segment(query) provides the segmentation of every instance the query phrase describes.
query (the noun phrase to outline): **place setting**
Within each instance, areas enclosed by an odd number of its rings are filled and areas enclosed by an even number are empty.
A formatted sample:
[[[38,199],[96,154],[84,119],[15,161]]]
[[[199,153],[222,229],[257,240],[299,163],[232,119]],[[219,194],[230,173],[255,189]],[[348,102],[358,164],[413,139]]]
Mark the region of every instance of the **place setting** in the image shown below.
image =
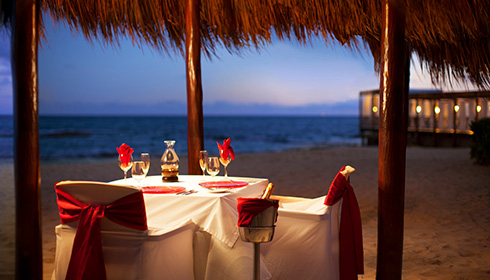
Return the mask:
[[[210,193],[223,193],[232,192],[236,189],[246,187],[249,183],[242,181],[233,180],[228,177],[227,167],[235,157],[233,149],[231,146],[231,139],[230,138],[223,140],[223,144],[217,143],[220,157],[209,156],[207,150],[200,151],[199,156],[199,161],[203,176],[204,181],[200,182],[199,185],[204,188]],[[216,179],[216,175],[218,175],[220,171],[220,164],[223,165],[225,173],[223,179]],[[207,172],[211,177],[211,181],[207,181],[205,173]]]
[[[119,167],[124,171],[124,183],[140,188],[143,193],[156,194],[189,194],[198,192],[193,190],[188,190],[182,186],[162,185],[152,184],[148,185],[145,182],[150,166],[150,153],[141,153],[140,160],[133,160],[133,155],[134,150],[127,144],[123,143],[121,146],[116,148],[119,154],[118,161]],[[162,170],[170,169],[173,170],[171,181],[174,181],[178,174],[179,159],[173,148],[175,141],[171,140],[164,141],[167,146],[165,151],[161,159]],[[131,179],[127,179],[127,172],[131,169]],[[164,172],[162,171],[162,182],[168,181],[170,180],[165,180]],[[135,180],[136,184],[132,184]],[[166,167],[171,166],[171,169]]]
[[[202,176],[188,175],[179,175],[180,160],[175,150],[175,140],[164,140],[165,150],[160,159],[161,176],[149,176],[150,162],[150,154],[145,152],[140,154],[139,158],[134,153],[134,149],[125,143],[116,148],[118,152],[118,164],[124,174],[124,179],[115,182],[130,185],[139,188],[144,194],[160,194],[191,195],[200,192],[205,193],[216,194],[235,193],[237,190],[245,188],[251,184],[253,185],[258,181],[250,181],[249,178],[231,177],[228,176],[228,167],[235,158],[235,154],[231,144],[231,138],[226,138],[222,143],[216,142],[218,150],[218,156],[211,155],[206,149],[199,152],[199,162],[202,172]],[[218,176],[221,170],[222,165],[225,172],[223,176]]]

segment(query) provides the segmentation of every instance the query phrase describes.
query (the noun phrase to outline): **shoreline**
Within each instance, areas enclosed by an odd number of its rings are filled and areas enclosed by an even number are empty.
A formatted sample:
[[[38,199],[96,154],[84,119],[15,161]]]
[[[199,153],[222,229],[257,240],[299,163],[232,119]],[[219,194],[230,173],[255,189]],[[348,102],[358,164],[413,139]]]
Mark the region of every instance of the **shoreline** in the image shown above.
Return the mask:
[[[490,261],[490,166],[476,166],[470,158],[469,148],[441,148],[407,147],[405,201],[405,222],[403,266],[403,279],[480,279],[488,277],[490,270],[487,265]],[[359,279],[374,279],[376,267],[378,147],[343,147],[336,147],[286,150],[288,151],[239,154],[228,167],[229,176],[266,177],[276,186],[274,194],[291,196],[314,197],[325,195],[332,180],[343,165],[350,165],[356,168],[350,179],[359,203],[363,226],[364,262],[365,274]],[[86,180],[109,181],[122,178],[122,172],[117,165],[116,160],[109,159],[90,162],[57,163],[41,161],[41,185],[44,279],[49,279],[53,268],[55,245],[54,226],[59,223],[54,186],[56,182],[63,180]],[[0,190],[1,200],[0,240],[2,247],[0,266],[0,279],[13,279],[14,222],[13,163],[0,163],[0,175],[4,182]],[[159,158],[152,157],[149,175],[156,175],[159,171]],[[181,158],[181,174],[187,174],[187,157]]]
[[[359,135],[359,137],[352,138],[352,142],[347,141],[330,143],[320,145],[299,147],[283,148],[283,149],[264,151],[253,151],[241,153],[241,155],[257,154],[278,153],[294,151],[312,151],[319,150],[332,149],[346,147],[355,147],[360,148],[365,146],[360,145],[362,140]],[[88,164],[104,162],[112,162],[117,160],[117,152],[114,152],[113,156],[82,157],[64,158],[50,158],[46,159],[42,158],[40,160],[42,165],[51,164],[81,164],[83,163]],[[0,157],[0,164],[13,164],[14,160],[12,157]],[[156,154],[154,153],[150,154],[152,157],[152,161],[156,156],[160,158],[165,150],[163,147],[160,154]],[[179,158],[187,158],[187,153],[177,153]],[[214,153],[218,154],[217,147],[212,149]]]

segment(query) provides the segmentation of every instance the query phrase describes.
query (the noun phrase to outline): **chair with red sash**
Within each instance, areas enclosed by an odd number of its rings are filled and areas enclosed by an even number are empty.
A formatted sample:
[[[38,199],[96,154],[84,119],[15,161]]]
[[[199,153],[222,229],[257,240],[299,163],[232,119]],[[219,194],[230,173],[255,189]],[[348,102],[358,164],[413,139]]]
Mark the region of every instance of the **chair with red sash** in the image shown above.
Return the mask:
[[[193,253],[192,243],[195,226],[191,221],[177,225],[170,225],[164,229],[148,228],[146,217],[146,211],[142,192],[137,188],[125,185],[118,185],[98,182],[76,181],[64,181],[56,184],[55,188],[61,223],[55,228],[56,234],[56,244],[55,267],[52,279],[194,279],[193,270]]]
[[[327,196],[310,199],[297,197],[274,196],[270,198],[279,200],[279,215],[273,240],[269,243],[264,243],[261,248],[262,258],[272,275],[273,279],[327,279],[338,280],[357,279],[357,274],[363,274],[363,254],[361,220],[358,204],[352,187],[350,183],[349,176],[355,169],[349,166],[345,166],[340,170],[330,186]]]

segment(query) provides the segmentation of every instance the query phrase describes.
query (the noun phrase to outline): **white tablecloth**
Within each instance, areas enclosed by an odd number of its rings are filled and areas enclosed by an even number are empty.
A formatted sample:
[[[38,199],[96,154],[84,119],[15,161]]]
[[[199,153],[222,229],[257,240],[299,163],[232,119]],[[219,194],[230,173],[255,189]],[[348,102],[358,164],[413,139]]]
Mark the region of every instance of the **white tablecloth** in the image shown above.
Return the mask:
[[[200,182],[225,180],[221,175],[216,177],[197,175],[179,175],[179,182],[162,182],[161,176],[149,176],[142,182],[142,186],[181,186],[198,192],[187,195],[148,193],[144,194],[149,227],[155,227],[165,229],[166,225],[171,225],[191,219],[200,229],[202,233],[196,233],[195,242],[195,250],[207,250],[207,254],[203,256],[200,252],[195,252],[199,260],[195,260],[195,269],[196,279],[252,279],[253,271],[253,244],[240,241],[237,225],[238,218],[237,207],[237,197],[259,197],[267,186],[269,180],[257,178],[230,177],[226,180],[245,181],[249,183],[246,187],[233,189],[229,192],[215,193],[199,185]],[[271,275],[262,262],[261,269],[261,279],[270,279]],[[138,185],[134,179],[130,178],[126,180],[118,180],[110,183]],[[203,232],[210,234],[211,238],[203,236]],[[205,264],[199,263],[204,260]]]
[[[250,182],[247,187],[236,189],[229,193],[212,193],[198,184],[204,180],[214,180],[210,177],[179,175],[179,182],[171,183],[162,183],[160,176],[152,176],[146,179],[145,185],[183,186],[189,190],[198,191],[190,195],[162,194],[144,194],[149,226],[162,228],[180,221],[192,220],[201,230],[194,234],[194,273],[196,279],[218,280],[223,279],[248,280],[253,278],[253,244],[240,240],[237,225],[238,216],[236,206],[238,197],[257,197],[262,194],[268,183],[267,179],[233,177],[229,179]],[[279,214],[273,241],[261,244],[261,279],[339,279],[338,263],[339,249],[339,203],[333,206],[323,205],[324,197],[309,199],[282,197],[273,197],[280,200]],[[127,184],[137,184],[133,179],[128,179]],[[220,175],[214,179],[225,180]],[[124,183],[121,179],[114,183]]]

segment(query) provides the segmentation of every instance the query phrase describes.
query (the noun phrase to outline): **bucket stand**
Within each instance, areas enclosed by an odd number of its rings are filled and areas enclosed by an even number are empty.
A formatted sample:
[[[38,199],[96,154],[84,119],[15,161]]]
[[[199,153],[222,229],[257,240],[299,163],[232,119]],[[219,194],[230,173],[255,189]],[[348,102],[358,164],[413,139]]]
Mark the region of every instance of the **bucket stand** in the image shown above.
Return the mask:
[[[269,207],[254,218],[249,226],[243,227],[239,227],[239,231],[241,240],[247,242],[253,243],[254,247],[253,274],[253,280],[260,280],[260,243],[265,243],[271,241],[273,237],[275,226],[275,222],[277,210],[273,207]]]

